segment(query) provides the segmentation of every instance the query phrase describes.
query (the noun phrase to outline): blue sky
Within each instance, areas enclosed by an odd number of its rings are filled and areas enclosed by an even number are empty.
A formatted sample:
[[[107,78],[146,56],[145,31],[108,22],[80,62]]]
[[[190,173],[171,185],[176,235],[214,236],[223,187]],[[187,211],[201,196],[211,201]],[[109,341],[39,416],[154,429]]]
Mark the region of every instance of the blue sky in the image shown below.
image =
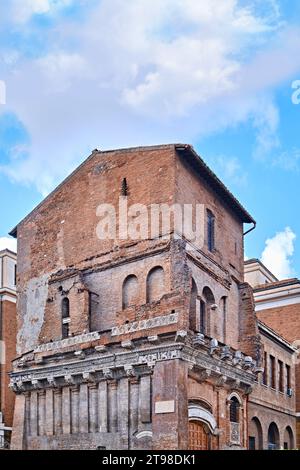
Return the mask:
[[[58,183],[95,148],[103,149],[181,141],[191,143],[258,221],[257,230],[246,237],[246,256],[261,258],[279,277],[300,276],[300,223],[296,205],[299,200],[300,152],[300,106],[292,103],[292,83],[300,78],[300,3],[296,0],[209,0],[202,2],[190,0],[70,0],[7,0],[0,3],[0,81],[6,85],[6,102],[0,99],[0,193],[2,202],[0,217],[0,247],[7,242],[3,237]]]

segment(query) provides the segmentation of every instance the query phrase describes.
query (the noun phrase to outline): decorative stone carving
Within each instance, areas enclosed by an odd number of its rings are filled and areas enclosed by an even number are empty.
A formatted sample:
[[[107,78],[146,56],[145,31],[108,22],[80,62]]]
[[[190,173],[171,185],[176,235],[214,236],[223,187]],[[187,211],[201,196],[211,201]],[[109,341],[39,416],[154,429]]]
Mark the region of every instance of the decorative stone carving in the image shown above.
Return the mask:
[[[217,352],[219,345],[218,341],[216,339],[212,339],[210,342],[210,354],[213,355]]]
[[[73,346],[74,345],[82,344],[98,340],[101,338],[100,334],[97,332],[91,332],[93,333],[89,333],[69,338],[60,341],[56,341],[51,343],[43,344],[37,347],[34,352],[36,353],[41,352],[46,352],[50,351],[57,350]]]
[[[203,370],[199,372],[198,377],[199,377],[198,381],[201,382],[205,382],[211,375],[212,371],[208,369],[204,370]]]
[[[228,380],[227,376],[223,375],[215,379],[215,385],[218,387],[223,387],[227,381]]]
[[[95,349],[98,353],[103,353],[107,352],[107,346],[103,345],[98,345],[100,346],[96,346]]]
[[[152,335],[154,336],[150,336],[148,337],[148,341],[152,344],[159,344],[160,342],[159,336],[157,335]]]
[[[65,384],[71,385],[75,385],[75,381],[74,377],[70,374],[68,374],[64,376],[64,381],[67,383]]]
[[[103,370],[103,375],[105,379],[113,379],[113,371],[110,369],[108,368]]]
[[[201,346],[205,344],[205,337],[204,335],[199,333],[199,334],[196,335],[193,339],[193,345],[196,346]]]
[[[184,342],[186,340],[187,336],[187,331],[181,330],[177,332],[176,337],[176,342]]]
[[[125,365],[124,368],[125,371],[127,376],[130,377],[134,377],[135,375],[134,367],[130,365]]]
[[[244,359],[244,363],[243,365],[245,369],[250,369],[254,366],[254,362],[252,358],[253,357],[247,356]]]
[[[85,353],[81,350],[77,351],[75,351],[74,354],[77,358],[81,360],[85,359]]]
[[[125,349],[133,349],[134,347],[134,345],[132,341],[128,340],[129,341],[124,341],[121,343],[121,347]]]
[[[112,329],[111,336],[118,336],[133,333],[139,331],[157,328],[174,324],[178,323],[178,313],[174,313],[169,315],[158,317],[151,318],[149,319],[123,325],[119,327],[115,327]]]
[[[231,361],[232,359],[232,353],[229,347],[228,346],[224,346],[222,349],[221,354],[221,359],[227,361]]]
[[[240,351],[236,351],[234,355],[233,361],[233,365],[237,366],[241,364],[243,360],[243,356],[241,352]]]

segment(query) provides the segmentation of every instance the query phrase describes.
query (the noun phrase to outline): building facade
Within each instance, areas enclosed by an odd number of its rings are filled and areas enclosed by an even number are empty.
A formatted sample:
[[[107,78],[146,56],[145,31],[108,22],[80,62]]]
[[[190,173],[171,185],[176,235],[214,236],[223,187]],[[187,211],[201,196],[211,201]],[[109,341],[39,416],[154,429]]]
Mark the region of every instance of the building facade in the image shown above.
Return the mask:
[[[105,152],[97,151],[11,232],[18,238],[18,332],[17,357],[11,377],[11,387],[17,393],[12,448],[19,449],[246,449],[248,445],[248,411],[249,397],[262,369],[263,353],[251,287],[244,283],[244,224],[254,224],[253,219],[189,145],[170,145]],[[155,235],[147,236],[158,205],[191,205],[201,216],[203,237],[194,241],[181,234],[172,216],[169,226],[160,223]],[[141,235],[129,238],[120,235],[125,216],[119,217],[124,203],[131,208],[126,212],[131,231]],[[149,220],[141,215],[145,208],[156,207]],[[101,237],[104,218],[111,237]]]
[[[15,280],[16,266],[16,254],[8,250],[4,250],[0,252],[0,349],[0,441],[0,449],[8,446],[10,441],[13,421],[14,405],[15,396],[13,392],[9,387],[9,374],[12,368],[12,361],[16,355],[16,284]]]
[[[299,355],[300,339],[300,281],[297,279],[290,279],[278,281],[259,260],[248,260],[245,264],[245,279],[252,284],[256,308],[257,317],[271,330],[281,337],[284,342],[290,344],[299,353],[295,355],[293,360],[295,372],[292,365],[282,359],[279,362],[275,359],[275,382],[274,393],[281,396],[282,403],[287,400],[286,396],[289,396],[290,401],[296,398],[296,407],[297,427],[296,434],[289,432],[293,439],[295,446],[300,447],[300,359]],[[276,354],[266,355],[266,370],[270,372],[272,366],[270,358],[279,356]],[[282,366],[284,371],[284,384],[280,380]],[[283,446],[287,443],[287,433],[284,440],[282,435],[281,440]],[[265,379],[269,385],[268,375]],[[284,399],[281,391],[282,387],[283,389]]]

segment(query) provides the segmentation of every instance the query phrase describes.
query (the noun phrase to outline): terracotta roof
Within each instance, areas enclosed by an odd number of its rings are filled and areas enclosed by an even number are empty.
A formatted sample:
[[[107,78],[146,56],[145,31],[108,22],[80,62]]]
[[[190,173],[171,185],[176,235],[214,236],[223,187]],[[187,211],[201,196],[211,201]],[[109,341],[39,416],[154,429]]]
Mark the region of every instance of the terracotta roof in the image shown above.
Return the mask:
[[[252,289],[256,292],[259,291],[269,290],[274,289],[280,287],[288,287],[288,286],[300,284],[300,280],[296,278],[291,278],[293,279],[288,279],[270,283],[259,285]]]

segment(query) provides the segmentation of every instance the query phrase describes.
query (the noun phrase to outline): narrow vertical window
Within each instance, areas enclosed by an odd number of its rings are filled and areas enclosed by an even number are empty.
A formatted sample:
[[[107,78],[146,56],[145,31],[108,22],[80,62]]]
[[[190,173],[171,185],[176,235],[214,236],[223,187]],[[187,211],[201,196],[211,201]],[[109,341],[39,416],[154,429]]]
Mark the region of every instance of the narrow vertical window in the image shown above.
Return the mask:
[[[287,393],[289,393],[289,391],[291,388],[291,369],[289,365],[286,365],[286,379]]]
[[[268,385],[268,371],[267,356],[268,358],[266,351],[264,354],[264,366],[263,379],[263,383],[264,385]]]
[[[70,326],[70,303],[68,298],[64,298],[62,302],[62,338],[65,339],[69,337],[69,336],[70,330],[69,332]]]
[[[230,402],[230,422],[233,423],[239,423],[239,407],[240,405],[238,399],[235,397],[233,397]]]
[[[284,382],[283,367],[283,363],[282,361],[278,361],[278,370],[279,378],[278,376],[279,382],[279,390],[280,392],[284,392]]]
[[[209,251],[213,252],[215,248],[215,217],[213,213],[209,210],[207,210],[207,239],[208,247]]]
[[[270,357],[270,384],[271,388],[276,389],[276,384],[275,367],[275,357],[271,356]]]

